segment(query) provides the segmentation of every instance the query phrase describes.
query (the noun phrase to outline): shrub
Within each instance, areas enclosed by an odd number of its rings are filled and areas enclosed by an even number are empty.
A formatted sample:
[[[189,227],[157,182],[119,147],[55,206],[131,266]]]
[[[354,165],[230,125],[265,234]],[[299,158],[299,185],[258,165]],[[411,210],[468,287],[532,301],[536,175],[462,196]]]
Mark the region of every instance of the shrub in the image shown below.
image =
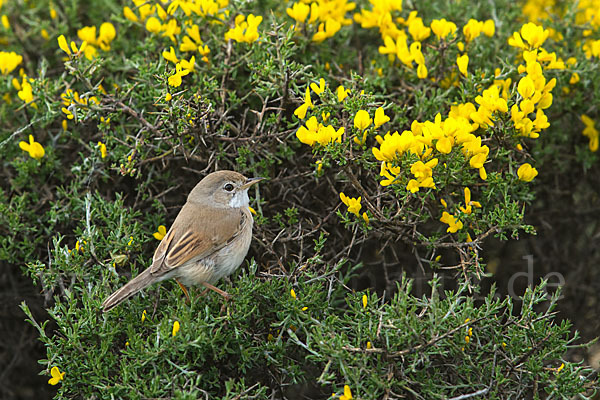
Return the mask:
[[[524,218],[538,193],[545,194],[551,182],[567,179],[573,169],[597,172],[599,79],[600,25],[594,2],[567,2],[542,8],[540,2],[515,3],[433,2],[426,7],[389,1],[237,2],[207,0],[162,2],[96,0],[85,2],[11,2],[2,4],[4,34],[0,147],[6,179],[0,188],[1,226],[0,259],[23,270],[53,301],[47,312],[57,329],[50,330],[21,305],[47,349],[43,372],[58,386],[57,397],[314,397],[333,397],[494,398],[563,398],[592,393],[596,386],[589,369],[564,357],[578,338],[568,322],[555,320],[553,312],[559,293],[548,294],[545,282],[527,290],[521,302],[482,290],[481,279],[488,274],[482,251],[488,238],[516,239],[537,229]],[[185,304],[176,290],[152,289],[105,315],[98,310],[103,298],[149,265],[159,226],[169,226],[187,194],[202,176],[216,169],[233,169],[250,176],[269,176],[250,203],[255,211],[255,237],[247,268],[226,287],[236,300],[226,305],[213,295]],[[406,274],[418,269],[434,274],[427,295],[415,292]],[[362,278],[374,273],[370,265],[394,265],[366,291]],[[440,275],[449,278],[451,288],[442,287]]]

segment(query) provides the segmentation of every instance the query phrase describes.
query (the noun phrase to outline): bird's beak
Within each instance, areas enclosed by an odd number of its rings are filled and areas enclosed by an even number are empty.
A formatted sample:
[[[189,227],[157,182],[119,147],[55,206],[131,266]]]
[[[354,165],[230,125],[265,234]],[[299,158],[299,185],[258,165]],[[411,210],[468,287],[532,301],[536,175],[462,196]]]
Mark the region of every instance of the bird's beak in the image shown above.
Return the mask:
[[[248,178],[245,183],[241,186],[241,189],[246,189],[259,182],[265,179],[266,178],[260,177],[256,177],[252,178]]]

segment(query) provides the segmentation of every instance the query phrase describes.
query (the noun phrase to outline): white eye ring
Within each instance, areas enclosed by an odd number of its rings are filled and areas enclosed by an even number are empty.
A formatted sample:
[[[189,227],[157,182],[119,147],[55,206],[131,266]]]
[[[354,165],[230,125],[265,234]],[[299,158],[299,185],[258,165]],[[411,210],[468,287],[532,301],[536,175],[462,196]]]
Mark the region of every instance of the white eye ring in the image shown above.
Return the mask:
[[[235,189],[234,188],[233,184],[229,183],[228,183],[223,187],[227,192],[231,192]]]

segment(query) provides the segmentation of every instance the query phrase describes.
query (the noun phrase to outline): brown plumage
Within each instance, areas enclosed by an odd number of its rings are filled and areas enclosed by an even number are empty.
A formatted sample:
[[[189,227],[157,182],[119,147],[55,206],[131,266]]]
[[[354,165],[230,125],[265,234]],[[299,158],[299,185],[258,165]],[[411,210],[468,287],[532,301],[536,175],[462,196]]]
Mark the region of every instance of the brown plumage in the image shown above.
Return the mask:
[[[231,171],[219,171],[206,176],[190,193],[186,203],[182,208],[171,227],[155,251],[151,266],[107,298],[102,305],[103,311],[107,311],[152,284],[166,279],[175,278],[186,286],[203,284],[222,293],[211,285],[221,278],[230,275],[242,262],[249,248],[252,235],[253,219],[248,207],[248,188],[263,178],[246,179],[242,174]]]

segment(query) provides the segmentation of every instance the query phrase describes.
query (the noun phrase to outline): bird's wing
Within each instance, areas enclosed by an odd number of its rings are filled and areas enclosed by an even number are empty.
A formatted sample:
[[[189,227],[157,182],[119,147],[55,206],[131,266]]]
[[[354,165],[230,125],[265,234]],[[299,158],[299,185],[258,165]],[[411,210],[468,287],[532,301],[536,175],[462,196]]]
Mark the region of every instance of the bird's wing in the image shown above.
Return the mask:
[[[219,250],[229,243],[241,232],[241,228],[247,223],[247,218],[244,212],[238,208],[215,208],[193,203],[186,203],[178,215],[175,221],[156,250],[153,259],[153,263],[150,268],[152,274],[160,276],[165,274],[193,259],[201,259],[210,255]]]

